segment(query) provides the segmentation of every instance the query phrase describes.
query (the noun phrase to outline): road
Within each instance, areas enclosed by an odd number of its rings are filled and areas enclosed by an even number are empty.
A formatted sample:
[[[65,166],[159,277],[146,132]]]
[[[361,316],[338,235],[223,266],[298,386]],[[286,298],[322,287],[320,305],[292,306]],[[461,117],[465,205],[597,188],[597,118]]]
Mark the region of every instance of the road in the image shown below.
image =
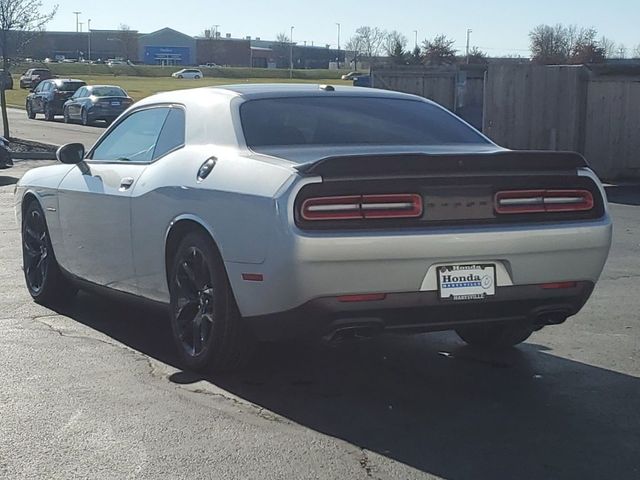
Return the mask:
[[[54,312],[31,302],[23,285],[20,268],[19,232],[12,219],[12,185],[28,168],[45,163],[30,161],[0,173],[0,248],[0,454],[0,479],[130,478],[311,479],[559,479],[640,479],[640,188],[611,187],[612,211],[616,224],[611,258],[593,297],[583,312],[562,326],[542,330],[521,347],[501,354],[486,354],[464,346],[454,335],[448,333],[326,344],[263,347],[257,363],[246,373],[204,378],[178,369],[167,322],[163,315],[81,293],[71,309]]]
[[[8,113],[11,136],[17,138],[55,145],[60,145],[68,143],[79,142],[84,144],[86,148],[90,147],[104,131],[103,126],[85,126],[74,124],[65,124],[61,117],[56,117],[56,122],[48,122],[44,120],[42,115],[38,115],[36,120],[32,120],[28,119],[24,110],[9,108]]]

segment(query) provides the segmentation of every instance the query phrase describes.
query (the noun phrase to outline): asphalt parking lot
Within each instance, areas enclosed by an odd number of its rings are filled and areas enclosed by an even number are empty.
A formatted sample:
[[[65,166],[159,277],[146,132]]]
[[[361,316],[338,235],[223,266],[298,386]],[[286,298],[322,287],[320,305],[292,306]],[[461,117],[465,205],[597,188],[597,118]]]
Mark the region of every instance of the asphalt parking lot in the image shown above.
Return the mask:
[[[519,348],[490,355],[464,346],[452,333],[402,337],[378,337],[370,340],[264,347],[252,369],[240,374],[205,378],[178,369],[167,322],[161,314],[82,293],[70,310],[55,312],[32,303],[22,282],[19,231],[13,217],[13,184],[28,169],[48,162],[26,161],[0,173],[0,449],[0,478],[85,478],[400,479],[426,478],[461,479],[640,479],[640,187],[632,185],[608,188],[615,228],[611,257],[596,291],[584,311],[561,326],[545,329]]]

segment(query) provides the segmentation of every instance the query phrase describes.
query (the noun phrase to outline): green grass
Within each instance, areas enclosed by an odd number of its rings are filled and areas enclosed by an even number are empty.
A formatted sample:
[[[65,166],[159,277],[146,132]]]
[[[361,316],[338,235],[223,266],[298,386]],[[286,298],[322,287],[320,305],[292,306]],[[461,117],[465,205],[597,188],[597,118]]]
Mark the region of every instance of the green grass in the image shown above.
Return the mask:
[[[118,85],[125,89],[133,99],[137,101],[158,92],[199,87],[241,83],[317,83],[322,84],[327,83],[337,85],[351,85],[353,82],[338,80],[331,78],[294,78],[262,77],[258,78],[249,76],[223,77],[207,77],[198,80],[182,79],[176,79],[169,77],[117,76],[111,75],[71,75],[75,78],[83,80],[89,84],[101,84]],[[7,103],[11,106],[24,108],[26,96],[29,92],[25,90],[19,89],[19,75],[14,75],[14,90],[6,90]],[[272,71],[289,73],[288,71],[276,70],[243,69],[249,71],[271,72]],[[61,72],[53,72],[61,76]],[[170,72],[176,71],[173,67]],[[327,70],[321,70],[326,74]],[[225,68],[220,70],[229,70]],[[103,67],[99,65],[95,67]]]

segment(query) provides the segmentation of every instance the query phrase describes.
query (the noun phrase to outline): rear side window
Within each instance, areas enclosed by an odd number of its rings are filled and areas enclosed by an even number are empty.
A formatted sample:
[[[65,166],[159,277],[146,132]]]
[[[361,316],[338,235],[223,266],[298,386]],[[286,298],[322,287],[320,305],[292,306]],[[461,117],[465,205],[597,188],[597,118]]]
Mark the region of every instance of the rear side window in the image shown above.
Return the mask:
[[[153,159],[158,158],[184,145],[185,141],[185,111],[181,108],[172,108],[169,112],[164,125],[158,139],[153,156]]]
[[[81,87],[85,85],[85,83],[83,82],[59,82],[61,83],[57,84],[57,89],[60,91],[70,92],[74,92],[77,90]]]
[[[482,144],[489,143],[479,133],[438,106],[417,100],[363,97],[336,97],[299,97],[250,100],[241,105],[240,116],[246,142],[249,147],[257,147],[283,145],[313,146],[328,145],[427,145]]]

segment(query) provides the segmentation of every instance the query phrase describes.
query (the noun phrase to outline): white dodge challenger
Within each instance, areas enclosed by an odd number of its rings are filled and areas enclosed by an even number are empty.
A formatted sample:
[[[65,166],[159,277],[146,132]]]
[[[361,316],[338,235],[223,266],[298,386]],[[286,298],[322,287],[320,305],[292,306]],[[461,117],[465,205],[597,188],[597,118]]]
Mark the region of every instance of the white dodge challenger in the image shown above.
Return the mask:
[[[71,301],[78,288],[105,289],[166,305],[180,357],[189,369],[234,369],[247,360],[254,342],[308,334],[332,335],[344,332],[417,332],[454,330],[469,344],[494,348],[516,345],[544,326],[559,324],[582,309],[601,273],[611,245],[612,225],[601,183],[578,153],[507,151],[435,103],[410,95],[372,89],[309,85],[260,85],[192,89],[158,94],[131,106],[86,153],[81,143],[65,145],[56,153],[61,164],[30,170],[17,185],[17,213],[21,225],[25,280],[31,296],[43,305]]]

